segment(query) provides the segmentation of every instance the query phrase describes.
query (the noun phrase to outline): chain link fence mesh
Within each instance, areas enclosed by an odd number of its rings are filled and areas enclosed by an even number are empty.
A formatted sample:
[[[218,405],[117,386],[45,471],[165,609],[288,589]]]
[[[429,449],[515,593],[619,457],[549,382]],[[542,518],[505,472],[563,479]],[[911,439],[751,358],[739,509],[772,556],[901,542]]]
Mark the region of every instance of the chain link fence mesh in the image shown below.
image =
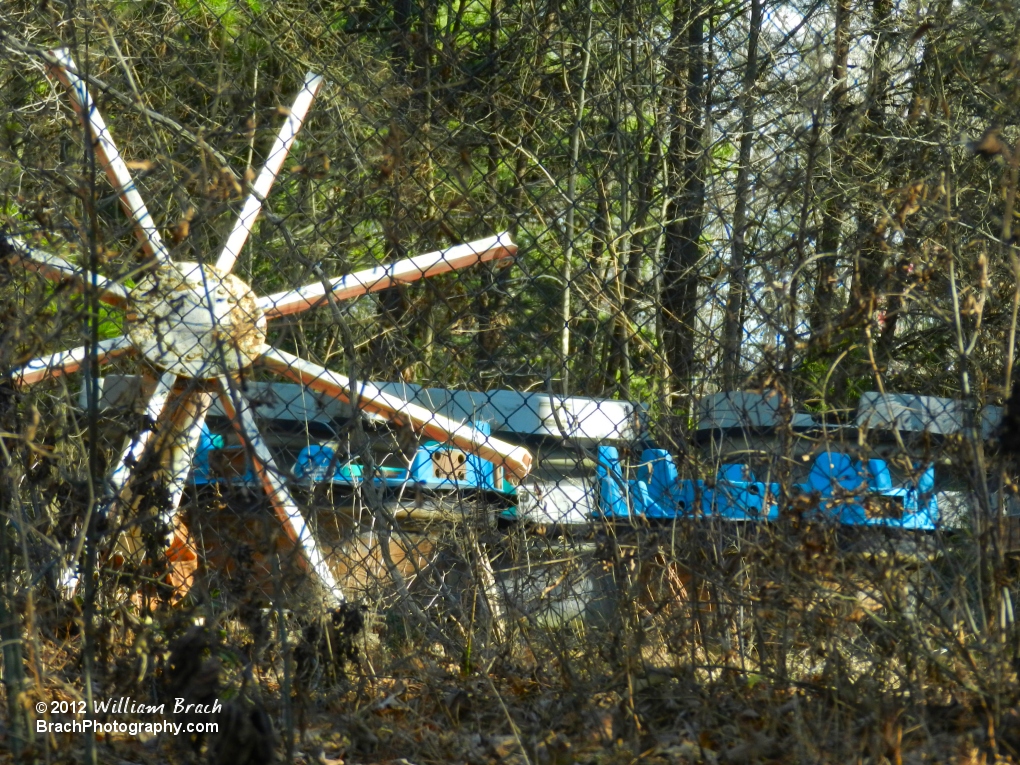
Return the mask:
[[[1010,3],[818,2],[395,0],[389,4],[252,0],[8,1],[0,11],[0,296],[0,453],[3,458],[0,622],[10,750],[31,757],[95,744],[34,733],[48,703],[113,697],[227,699],[218,736],[156,741],[165,753],[189,748],[219,762],[301,758],[326,709],[341,710],[342,737],[323,758],[567,762],[608,746],[676,761],[937,757],[1018,756],[1015,480],[1017,405],[1010,402],[1020,284],[1014,225],[1018,176],[1016,10]]]

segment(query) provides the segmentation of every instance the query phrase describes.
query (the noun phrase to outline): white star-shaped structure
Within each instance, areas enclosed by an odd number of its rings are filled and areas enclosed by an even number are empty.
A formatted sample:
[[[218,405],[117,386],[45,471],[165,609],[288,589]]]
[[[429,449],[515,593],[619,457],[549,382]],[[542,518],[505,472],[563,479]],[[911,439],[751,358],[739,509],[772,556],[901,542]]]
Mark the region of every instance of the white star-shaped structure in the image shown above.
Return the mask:
[[[266,344],[267,322],[337,300],[351,299],[383,288],[514,255],[517,249],[507,233],[271,295],[258,296],[232,270],[323,81],[319,75],[309,73],[221,251],[212,263],[173,261],[109,132],[67,50],[53,51],[51,72],[66,86],[93,146],[98,166],[106,173],[133,225],[150,267],[133,288],[78,267],[15,236],[4,236],[9,260],[53,280],[75,282],[83,289],[97,289],[100,301],[125,310],[127,334],[36,359],[11,374],[15,385],[27,386],[78,370],[94,354],[100,363],[128,354],[138,358],[152,388],[144,407],[152,426],[130,437],[107,477],[105,512],[109,512],[126,495],[133,469],[150,450],[161,448],[171,499],[161,514],[167,528],[180,528],[176,517],[204,421],[216,396],[253,456],[255,470],[288,536],[300,548],[306,567],[317,576],[334,602],[343,602],[344,594],[291,495],[259,431],[250,405],[237,382],[240,373],[255,363],[345,403],[353,399],[349,378]],[[358,383],[357,406],[420,431],[426,436],[476,454],[522,478],[532,465],[530,452],[389,394],[369,382]],[[75,586],[74,561],[64,584]]]

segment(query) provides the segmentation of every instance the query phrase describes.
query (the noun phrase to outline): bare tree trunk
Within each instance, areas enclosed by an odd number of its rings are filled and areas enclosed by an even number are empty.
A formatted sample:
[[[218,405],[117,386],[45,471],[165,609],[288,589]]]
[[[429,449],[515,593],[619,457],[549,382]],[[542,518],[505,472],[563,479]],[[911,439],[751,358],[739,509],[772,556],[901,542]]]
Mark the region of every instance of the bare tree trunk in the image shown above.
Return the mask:
[[[634,134],[626,141],[624,131],[617,130],[621,168],[619,174],[621,186],[620,196],[621,214],[620,259],[622,296],[614,330],[614,348],[613,371],[619,374],[619,393],[624,398],[629,398],[634,336],[640,329],[636,324],[637,303],[640,293],[642,267],[648,259],[648,240],[646,228],[656,190],[655,184],[661,168],[661,144],[655,135],[653,107],[638,96],[643,90],[640,75],[642,60],[636,30],[641,27],[636,15],[636,4],[630,3],[627,25],[621,32],[621,39],[626,39],[630,50],[630,70],[620,79],[631,84],[632,99],[621,98],[621,114],[617,119],[617,125],[623,124],[623,115],[636,117]],[[652,122],[652,138],[645,128]]]
[[[403,155],[404,133],[395,119],[384,139],[387,159],[382,175],[389,186],[388,212],[382,222],[386,243],[387,262],[406,257],[403,242],[409,203],[401,194],[406,171],[405,159]],[[415,19],[411,0],[392,0],[393,30],[390,51],[397,80],[407,80],[408,92],[414,89],[409,80],[413,77],[414,49],[412,38]],[[405,286],[396,286],[379,291],[378,313],[380,324],[400,327],[410,307]],[[378,338],[372,343],[373,373],[391,369],[397,358],[404,356],[405,349],[399,347],[400,333],[389,333]],[[407,114],[410,109],[410,99],[402,98],[394,107],[394,114]]]
[[[632,229],[635,233],[631,239],[624,280],[623,305],[623,320],[620,327],[622,363],[620,382],[620,395],[624,398],[629,398],[632,361],[631,341],[633,332],[632,326],[637,310],[637,301],[641,294],[641,274],[643,264],[651,254],[648,250],[650,246],[654,249],[658,238],[649,243],[646,228],[651,211],[656,180],[659,174],[662,162],[660,140],[654,138],[648,156],[640,161],[637,176],[638,198],[636,203]],[[645,141],[643,136],[639,139],[643,145]]]
[[[867,99],[866,117],[862,132],[867,172],[864,181],[871,194],[858,194],[857,211],[859,244],[855,259],[853,280],[849,308],[866,312],[874,310],[876,295],[884,276],[887,246],[885,239],[886,224],[878,222],[885,216],[882,210],[874,210],[874,205],[868,203],[868,197],[873,198],[882,183],[881,170],[886,154],[880,135],[885,131],[885,114],[889,93],[889,74],[887,66],[889,19],[892,8],[890,0],[874,0],[872,11],[873,52]],[[872,319],[869,312],[866,320]]]
[[[493,113],[494,122],[490,139],[489,172],[491,186],[495,191],[500,147],[499,135],[520,137],[521,149],[516,155],[513,177],[505,189],[497,189],[511,217],[509,230],[514,241],[520,242],[519,233],[528,214],[526,188],[530,169],[530,158],[534,156],[538,135],[534,129],[542,107],[535,100],[536,93],[531,86],[530,72],[540,67],[547,54],[550,36],[547,32],[554,10],[549,6],[533,19],[536,30],[542,30],[532,52],[529,66],[523,67],[518,79],[511,83],[512,87],[526,96],[525,107],[519,110],[520,120],[515,130],[512,126],[509,133],[499,111]],[[510,322],[502,322],[497,318],[503,308],[514,268],[495,269],[489,265],[484,272],[479,299],[479,325],[480,345],[478,370],[497,370],[506,359],[501,353],[506,336],[505,327]],[[508,2],[501,11],[498,0],[491,0],[490,13],[489,53],[491,60],[497,61],[499,33],[503,13],[514,6]]]
[[[386,240],[388,262],[407,257],[405,242],[409,230],[433,235],[436,203],[435,159],[432,138],[435,116],[434,84],[432,74],[435,43],[435,0],[393,0],[394,35],[391,47],[397,78],[403,82],[403,94],[393,105],[391,127],[385,139],[387,160],[382,174],[390,189],[388,212],[383,224]],[[379,320],[402,330],[372,344],[378,372],[390,375],[394,364],[399,362],[406,372],[428,361],[428,345],[434,289],[428,285],[405,286],[399,285],[381,290],[379,294]],[[400,125],[415,124],[420,132],[417,141],[407,141],[408,134]],[[412,310],[416,294],[424,297],[422,309],[415,316]],[[416,342],[426,348],[425,354],[419,354],[415,346]]]
[[[624,282],[626,278],[626,266],[631,244],[632,216],[633,156],[636,151],[626,127],[630,112],[625,93],[629,79],[626,71],[622,49],[629,37],[621,17],[616,28],[613,78],[615,91],[612,106],[613,141],[615,145],[612,155],[618,195],[619,235],[614,238],[609,207],[609,200],[606,194],[601,195],[606,207],[604,215],[607,248],[614,273],[612,285],[606,284],[612,295],[612,317],[606,340],[609,347],[603,391],[616,387],[618,374],[627,375],[629,322],[624,310]]]
[[[565,237],[563,275],[564,284],[561,308],[562,329],[561,334],[562,381],[562,394],[565,396],[570,394],[569,373],[571,306],[572,258],[574,253],[575,217],[577,204],[576,193],[582,120],[583,122],[591,55],[592,36],[593,32],[591,6],[589,2],[587,15],[588,21],[582,56],[582,67],[577,100],[576,113],[570,141],[570,154],[567,185],[567,206],[564,239]]]
[[[499,347],[496,327],[493,320],[503,305],[502,277],[508,269],[496,270],[491,266],[482,266],[481,284],[477,298],[476,310],[479,318],[476,340],[477,350],[475,367],[477,372],[486,371],[493,367],[494,355]],[[494,135],[489,138],[487,160],[486,185],[495,197],[501,196],[497,172],[500,156],[499,142]],[[488,55],[494,61],[497,53],[500,27],[500,13],[499,0],[489,0],[489,24]],[[516,173],[515,187],[509,195],[511,199],[516,199],[520,185],[520,173]],[[523,160],[522,154],[517,161],[519,169]],[[531,131],[522,131],[521,136],[528,136]],[[498,131],[498,126],[494,126],[493,134]],[[516,212],[515,206],[510,207]]]
[[[4,449],[4,474],[0,489],[0,516],[4,519],[0,528],[0,638],[3,642],[3,682],[6,698],[9,733],[7,737],[11,753],[18,757],[29,743],[30,731],[25,700],[25,678],[22,645],[22,628],[14,604],[13,591],[17,587],[14,561],[18,547],[11,519],[15,517],[14,505],[17,501],[13,494],[16,490],[12,466]]]
[[[724,386],[733,387],[738,383],[746,296],[746,243],[747,213],[751,191],[750,172],[755,112],[754,105],[754,94],[758,70],[758,47],[762,18],[762,0],[751,0],[749,39],[742,94],[740,137],[732,230],[732,250],[729,271],[729,286],[723,326],[722,371]]]
[[[883,160],[887,157],[881,136],[885,130],[885,114],[889,93],[889,75],[887,66],[889,17],[892,9],[891,0],[872,0],[872,28],[873,46],[864,120],[855,150],[857,164],[863,166],[864,171],[855,181],[856,194],[855,215],[857,223],[856,246],[853,261],[852,279],[847,299],[844,325],[848,327],[847,333],[863,345],[870,342],[865,333],[870,331],[881,298],[887,255],[889,248],[886,238],[888,224],[884,222],[885,213],[873,200],[882,194],[881,190],[889,181],[888,176],[883,177]],[[851,396],[849,389],[851,380],[868,376],[872,370],[870,360],[860,355],[849,357],[835,369],[831,377],[828,398],[840,404],[848,404]]]
[[[809,312],[809,320],[812,337],[819,337],[826,333],[836,308],[836,287],[837,259],[842,237],[841,232],[845,215],[846,201],[838,186],[834,186],[831,195],[824,205],[822,226],[818,244],[820,258],[818,264],[813,303]],[[835,27],[835,41],[832,74],[833,84],[830,99],[830,117],[831,121],[829,147],[830,154],[838,152],[847,132],[850,115],[846,104],[847,82],[847,72],[850,44],[850,0],[836,0]]]
[[[922,253],[920,233],[909,225],[904,225],[903,255],[893,272],[888,294],[885,320],[877,346],[879,363],[887,363],[894,349],[898,325],[906,307],[903,294],[907,284],[911,264],[919,261]],[[936,70],[935,59],[940,34],[936,32],[926,38],[924,53],[914,75],[912,86],[913,96],[911,110],[916,118],[920,118],[923,111],[921,105],[935,100],[936,96],[931,87],[930,79]],[[926,147],[918,155],[909,174],[911,178],[923,178],[934,161],[931,150]],[[952,8],[952,0],[942,0],[937,7],[934,18],[948,18]]]
[[[800,311],[800,279],[799,275],[804,264],[808,242],[808,227],[814,201],[814,173],[820,147],[821,116],[817,114],[813,121],[806,153],[807,155],[798,230],[795,246],[796,256],[792,276],[789,283],[787,302],[785,314],[785,327],[777,327],[785,333],[784,350],[784,366],[785,374],[790,376],[787,383],[789,390],[795,390],[795,380],[793,376],[799,341]]]
[[[672,64],[679,68],[682,50],[686,55],[687,82],[685,90],[676,82],[676,100],[672,106],[673,113],[667,162],[670,173],[663,273],[662,302],[663,336],[666,357],[673,377],[683,386],[692,387],[696,365],[694,355],[699,273],[705,197],[705,162],[703,142],[706,98],[705,77],[705,27],[707,8],[699,4],[688,5],[684,0],[676,0],[674,7]],[[686,23],[686,46],[679,39]]]
[[[597,333],[587,345],[589,350],[581,368],[593,370],[591,392],[606,395],[613,386],[618,368],[617,327],[621,317],[615,299],[614,286],[619,278],[617,256],[613,240],[613,232],[611,216],[611,203],[606,183],[600,181],[594,183],[597,196],[596,214],[592,226],[591,262],[598,265],[597,283],[601,285],[599,300],[609,299],[612,306],[612,312],[605,330],[604,342],[599,346]]]

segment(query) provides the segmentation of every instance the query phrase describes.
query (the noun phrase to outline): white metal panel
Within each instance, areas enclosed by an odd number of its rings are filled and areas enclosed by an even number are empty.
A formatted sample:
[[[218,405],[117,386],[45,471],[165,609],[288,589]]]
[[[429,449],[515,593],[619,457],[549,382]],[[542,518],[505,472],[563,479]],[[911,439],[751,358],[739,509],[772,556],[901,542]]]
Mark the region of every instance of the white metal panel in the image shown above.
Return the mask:
[[[585,524],[590,522],[597,507],[597,499],[593,482],[582,479],[565,479],[529,481],[518,489],[518,513],[521,518],[536,523],[577,524]]]
[[[433,408],[454,419],[489,422],[494,431],[527,435],[565,437],[594,441],[616,440],[620,439],[631,440],[641,437],[644,431],[645,409],[635,402],[577,397],[564,398],[545,393],[524,393],[510,390],[470,391],[430,388],[426,389],[403,383],[380,383],[379,387],[398,395],[414,397],[409,399],[429,408]]]
[[[698,402],[699,430],[737,428],[741,427],[760,428],[772,428],[784,424],[784,415],[781,409],[781,400],[779,394],[774,391],[765,392],[727,391],[706,396]],[[796,428],[808,428],[817,424],[810,415],[803,413],[793,413],[791,425]]]
[[[857,426],[872,428],[895,428],[908,432],[930,432],[934,434],[952,434],[963,428],[963,407],[954,399],[903,394],[868,392],[862,395],[858,405]]]
[[[589,441],[633,440],[641,437],[644,431],[645,408],[633,402],[576,397],[566,399],[542,393],[522,393],[508,390],[482,391],[458,391],[436,388],[427,389],[409,383],[374,383],[381,390],[459,422],[481,421],[490,423],[493,431],[523,435],[570,437]],[[244,391],[257,415],[268,420],[323,423],[350,418],[351,409],[348,405],[304,386],[290,383],[244,382]],[[140,390],[140,378],[111,375],[101,379],[101,407],[129,405]],[[225,416],[219,403],[215,402],[210,412],[212,416]],[[83,392],[79,403],[84,409],[86,402]]]
[[[904,394],[869,392],[862,394],[858,407],[857,422],[858,427],[879,428],[894,428],[906,432],[929,432],[933,434],[948,435],[962,431],[965,421],[965,413],[963,402],[955,399]],[[977,415],[978,425],[982,438],[988,439],[995,433],[1002,416],[1002,407],[984,406]]]

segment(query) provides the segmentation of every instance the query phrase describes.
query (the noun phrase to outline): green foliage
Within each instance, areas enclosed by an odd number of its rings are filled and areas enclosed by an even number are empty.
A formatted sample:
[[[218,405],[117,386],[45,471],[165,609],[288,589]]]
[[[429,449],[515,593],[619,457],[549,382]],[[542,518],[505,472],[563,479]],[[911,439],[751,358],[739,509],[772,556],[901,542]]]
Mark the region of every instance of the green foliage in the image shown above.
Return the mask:
[[[257,0],[175,0],[182,17],[202,23],[216,26],[224,34],[225,40],[234,41],[242,34],[247,15],[258,17],[263,11],[262,3]]]
[[[863,393],[873,390],[875,386],[873,375],[866,373],[846,375],[845,370],[868,369],[868,352],[866,347],[847,340],[824,353],[806,357],[798,367],[798,381],[803,386],[805,407],[809,411],[821,413],[836,409],[853,408]],[[840,387],[833,387],[837,381]]]

